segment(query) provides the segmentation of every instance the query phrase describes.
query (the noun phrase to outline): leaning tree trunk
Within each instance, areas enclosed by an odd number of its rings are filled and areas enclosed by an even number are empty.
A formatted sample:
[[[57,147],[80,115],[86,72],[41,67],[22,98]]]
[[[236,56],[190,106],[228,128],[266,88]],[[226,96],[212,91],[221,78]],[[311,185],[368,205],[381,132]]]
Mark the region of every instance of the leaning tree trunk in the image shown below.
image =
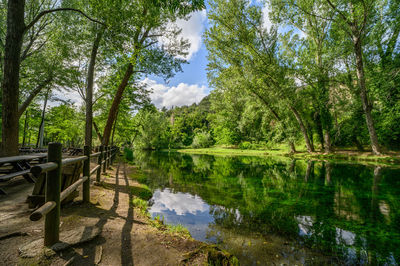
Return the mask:
[[[307,150],[309,153],[314,152],[314,148],[310,141],[309,137],[307,133],[307,130],[300,115],[296,109],[294,107],[290,106],[289,107],[290,109],[294,115],[300,127],[300,129],[302,133],[306,143]]]
[[[102,144],[107,146],[109,143],[110,138],[112,129],[112,127],[116,118],[117,113],[119,105],[121,102],[124,90],[128,84],[128,82],[133,73],[133,66],[130,62],[128,66],[128,67],[120,84],[118,88],[111,107],[109,113],[106,125],[104,129],[103,138]]]
[[[114,144],[114,139],[116,127],[118,118],[118,115],[119,111],[117,111],[116,118],[114,122],[114,125],[112,130],[111,145],[112,147]]]
[[[24,22],[24,14],[25,0],[9,0],[7,10],[7,28],[4,55],[4,67],[2,87],[2,140],[1,155],[3,156],[18,155],[19,128],[18,106],[19,92],[20,57],[25,27]]]
[[[101,135],[100,131],[96,123],[95,122],[94,120],[93,122],[93,126],[100,142],[102,142],[102,138],[103,139]]]
[[[85,137],[85,145],[91,149],[92,145],[92,131],[93,113],[92,109],[93,105],[93,88],[94,78],[95,64],[99,46],[102,36],[104,31],[102,30],[98,31],[95,38],[92,49],[91,54],[88,70],[87,82],[86,95],[85,104],[86,102],[86,114]]]
[[[366,86],[364,68],[363,64],[362,51],[361,42],[360,38],[353,37],[353,40],[356,59],[356,69],[360,94],[366,121],[371,143],[371,147],[374,154],[380,155],[382,153],[381,150],[375,128],[374,123],[372,116],[372,107],[370,103],[368,98],[368,94]]]

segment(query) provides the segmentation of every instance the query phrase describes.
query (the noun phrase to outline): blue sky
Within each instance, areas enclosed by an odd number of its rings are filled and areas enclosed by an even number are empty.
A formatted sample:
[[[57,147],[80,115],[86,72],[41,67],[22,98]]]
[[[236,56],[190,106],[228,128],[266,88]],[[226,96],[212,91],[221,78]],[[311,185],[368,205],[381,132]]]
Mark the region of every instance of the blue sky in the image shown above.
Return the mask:
[[[163,79],[155,76],[147,77],[144,81],[152,91],[151,98],[153,103],[159,108],[165,107],[170,108],[173,106],[189,105],[200,102],[202,98],[209,94],[212,88],[208,84],[206,71],[207,63],[207,50],[204,44],[202,36],[207,26],[207,10],[202,10],[194,13],[188,21],[177,21],[177,25],[183,29],[182,33],[182,37],[189,40],[191,47],[189,51],[188,64],[183,65],[183,72],[178,73],[166,83]],[[267,5],[263,5],[264,26],[270,29],[271,23],[268,17],[269,10]],[[261,0],[254,0],[254,4],[262,5]],[[208,4],[206,9],[209,9]]]
[[[182,65],[183,71],[178,73],[166,82],[163,79],[156,76],[150,76],[143,80],[152,91],[151,98],[153,103],[159,108],[165,107],[170,108],[173,106],[189,105],[195,102],[197,103],[211,91],[207,81],[206,69],[207,65],[207,50],[204,44],[202,36],[207,25],[207,10],[203,10],[193,13],[189,20],[179,20],[175,23],[182,29],[181,37],[188,40],[191,44],[187,58],[188,63]]]
[[[189,105],[200,102],[202,98],[209,94],[212,89],[208,84],[206,71],[207,65],[207,50],[203,41],[203,34],[208,25],[207,20],[207,12],[210,8],[207,3],[207,9],[192,13],[191,17],[187,20],[178,20],[176,23],[178,27],[182,28],[182,32],[181,37],[188,40],[191,45],[187,59],[188,63],[182,65],[183,71],[178,73],[172,78],[166,82],[162,78],[152,75],[141,80],[148,85],[148,89],[152,91],[150,98],[157,108]],[[268,17],[268,9],[265,5],[263,8],[264,20],[264,25],[269,28],[271,24]],[[69,98],[79,103],[83,101],[77,93],[68,93]],[[252,0],[257,4],[261,4],[261,0]]]
[[[177,86],[181,83],[194,84],[203,85],[208,87],[208,83],[206,73],[206,69],[208,61],[207,60],[207,49],[202,41],[200,49],[191,57],[188,63],[183,65],[183,72],[179,72],[172,78],[168,82],[168,84],[165,83],[163,79],[153,76],[149,78],[153,79],[159,83],[164,84],[168,86]]]

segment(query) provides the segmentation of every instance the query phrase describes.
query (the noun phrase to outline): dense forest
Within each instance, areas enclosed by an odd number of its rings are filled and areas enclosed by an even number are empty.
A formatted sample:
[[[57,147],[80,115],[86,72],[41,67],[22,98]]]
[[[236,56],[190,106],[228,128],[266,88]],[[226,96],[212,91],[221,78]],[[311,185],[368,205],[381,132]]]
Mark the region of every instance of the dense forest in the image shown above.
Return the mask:
[[[48,142],[57,141],[69,146],[102,144],[107,145],[125,145],[142,149],[162,149],[188,147],[198,148],[219,145],[251,149],[282,147],[292,152],[299,150],[332,152],[343,147],[371,150],[375,155],[400,149],[400,117],[400,2],[393,0],[288,0],[283,1],[211,0],[207,2],[208,27],[203,35],[208,52],[208,79],[212,92],[199,103],[188,106],[157,109],[150,101],[151,89],[141,82],[147,75],[155,75],[167,80],[182,69],[189,44],[186,40],[177,38],[181,29],[170,25],[178,18],[187,18],[191,12],[205,8],[203,1],[110,1],[90,0],[49,1],[20,0],[0,2],[0,33],[2,128],[2,154],[16,154],[19,146],[45,146]],[[82,105],[75,104],[67,97],[70,91],[76,91],[84,101]]]

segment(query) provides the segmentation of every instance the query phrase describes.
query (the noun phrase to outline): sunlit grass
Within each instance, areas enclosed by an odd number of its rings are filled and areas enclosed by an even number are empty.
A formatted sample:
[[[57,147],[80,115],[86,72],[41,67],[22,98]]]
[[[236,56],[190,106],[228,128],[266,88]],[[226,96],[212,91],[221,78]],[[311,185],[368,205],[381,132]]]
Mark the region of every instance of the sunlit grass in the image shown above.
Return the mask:
[[[349,161],[366,162],[376,164],[396,165],[400,163],[400,154],[391,153],[388,155],[374,155],[369,152],[357,152],[346,150],[339,150],[329,154],[321,152],[308,153],[303,147],[298,148],[296,153],[290,153],[287,148],[287,145],[282,144],[269,149],[241,149],[233,147],[216,147],[197,149],[179,149],[177,152],[193,154],[206,154],[224,156],[278,156],[289,157],[299,159],[315,159],[343,161]]]

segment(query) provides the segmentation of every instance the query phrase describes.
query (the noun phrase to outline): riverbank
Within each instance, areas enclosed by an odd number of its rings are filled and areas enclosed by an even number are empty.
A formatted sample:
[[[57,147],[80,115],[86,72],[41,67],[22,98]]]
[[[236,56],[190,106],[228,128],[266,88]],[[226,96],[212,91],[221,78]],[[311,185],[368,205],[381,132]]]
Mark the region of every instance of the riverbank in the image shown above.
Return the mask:
[[[254,150],[234,148],[229,148],[211,147],[213,148],[191,149],[180,149],[175,150],[182,153],[199,154],[206,154],[224,156],[277,156],[308,160],[312,159],[321,160],[329,160],[374,164],[380,164],[394,166],[400,164],[400,153],[396,152],[391,152],[387,154],[379,156],[375,155],[370,152],[361,152],[350,150],[339,150],[329,154],[319,152],[309,153],[305,151],[299,151],[295,153],[290,153],[285,150],[281,149],[259,150]]]
[[[168,227],[158,220],[152,220],[143,208],[143,204],[152,194],[146,187],[129,177],[134,167],[121,162],[102,176],[102,182],[98,185],[91,185],[91,204],[82,204],[80,198],[64,207],[61,212],[60,239],[63,243],[62,247],[50,249],[43,248],[43,231],[44,219],[38,222],[33,222],[28,219],[30,211],[25,201],[27,193],[32,190],[32,185],[23,183],[23,189],[18,189],[1,199],[0,232],[0,265],[179,265],[206,264],[211,255],[220,256],[223,252],[199,241],[193,240],[183,227]]]

